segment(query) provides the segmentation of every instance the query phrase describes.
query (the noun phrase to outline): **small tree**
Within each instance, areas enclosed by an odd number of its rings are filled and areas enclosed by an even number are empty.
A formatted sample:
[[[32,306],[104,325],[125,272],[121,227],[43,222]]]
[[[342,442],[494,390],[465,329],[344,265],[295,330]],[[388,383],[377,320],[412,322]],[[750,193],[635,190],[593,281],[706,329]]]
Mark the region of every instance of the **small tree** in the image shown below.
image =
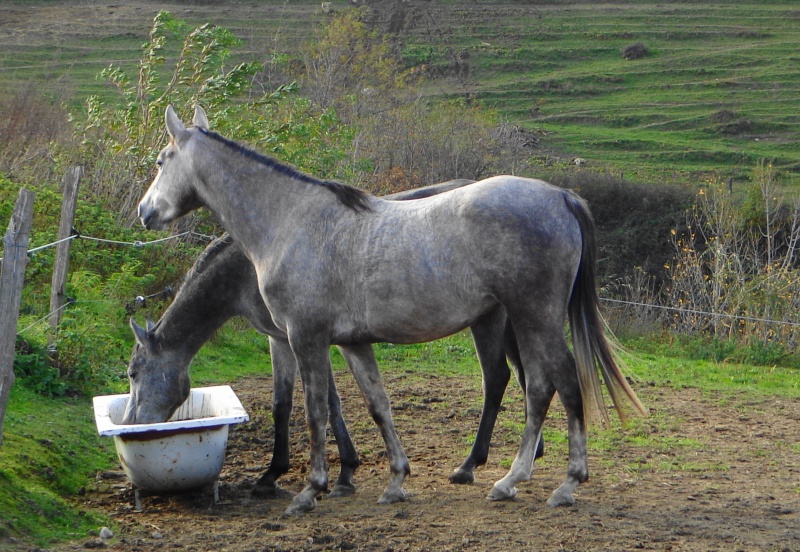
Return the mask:
[[[353,111],[353,117],[361,114],[370,106],[379,105],[382,109],[386,107],[387,94],[402,85],[405,75],[388,37],[370,29],[365,21],[368,8],[349,9],[333,17],[328,24],[318,30],[313,40],[307,42],[301,49],[304,70],[303,81],[304,91],[313,102],[322,108],[336,107],[341,111],[343,107]]]
[[[120,92],[119,102],[111,102],[94,95],[86,100],[86,118],[77,122],[77,132],[82,139],[91,188],[95,196],[119,213],[121,221],[130,225],[135,219],[135,205],[151,178],[156,155],[164,144],[163,113],[170,103],[183,115],[188,115],[197,103],[212,110],[242,97],[249,89],[253,76],[262,68],[257,62],[243,63],[226,70],[225,64],[230,56],[230,48],[240,43],[230,31],[208,24],[192,29],[168,12],[161,11],[156,16],[134,78],[120,67],[111,66],[100,74]],[[178,38],[182,43],[175,66],[166,82],[162,84],[160,67],[165,63],[165,48],[170,37]]]
[[[369,186],[374,192],[383,193],[458,178],[478,179],[486,177],[495,162],[500,142],[494,130],[497,126],[497,117],[491,112],[476,105],[468,106],[461,101],[433,103],[422,100],[386,110],[363,120],[356,140],[361,154],[373,162],[373,175],[369,180]],[[401,172],[406,181],[404,185],[398,181],[398,176]],[[384,189],[383,181],[392,183],[391,189]]]

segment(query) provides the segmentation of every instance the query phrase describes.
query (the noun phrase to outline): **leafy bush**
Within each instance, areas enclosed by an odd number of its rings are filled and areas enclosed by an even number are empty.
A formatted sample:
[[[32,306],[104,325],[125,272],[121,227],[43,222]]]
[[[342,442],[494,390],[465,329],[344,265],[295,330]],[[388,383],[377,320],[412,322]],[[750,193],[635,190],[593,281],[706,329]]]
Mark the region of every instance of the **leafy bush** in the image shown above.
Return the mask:
[[[152,178],[156,155],[164,145],[163,113],[169,104],[187,119],[196,104],[203,105],[213,111],[241,97],[249,91],[252,78],[262,67],[257,63],[242,63],[227,71],[224,64],[230,56],[230,48],[240,43],[229,30],[208,24],[192,29],[168,12],[161,11],[156,16],[147,42],[143,45],[135,79],[119,67],[111,66],[100,74],[119,90],[119,102],[109,103],[94,95],[87,100],[85,118],[75,119],[78,134],[82,137],[85,163],[89,166],[88,174],[93,195],[120,214],[120,221],[131,225],[135,220],[135,206]],[[169,39],[176,39],[181,42],[177,61],[167,81],[163,83],[160,67],[164,62]]]
[[[44,396],[61,396],[67,393],[70,387],[69,383],[64,380],[59,370],[50,363],[47,351],[38,346],[36,349],[25,352],[16,351],[13,368],[18,382]]]
[[[16,353],[15,372],[20,383],[45,395],[58,395],[78,393],[95,393],[99,390],[119,389],[125,371],[119,368],[129,352],[130,338],[126,322],[128,314],[127,305],[134,305],[136,296],[149,294],[169,284],[176,286],[183,273],[178,263],[173,267],[174,255],[180,251],[185,258],[192,258],[200,252],[201,244],[184,241],[170,248],[159,246],[143,248],[77,239],[72,241],[69,275],[65,293],[73,302],[62,311],[62,321],[57,334],[51,334],[48,319],[50,286],[55,248],[51,248],[32,254],[27,269],[20,313],[19,330],[27,345]],[[100,205],[79,199],[75,223],[84,235],[132,243],[142,238],[139,232],[117,226],[114,215]],[[36,193],[30,247],[45,245],[55,241],[60,213],[61,197],[46,185],[32,187]],[[0,217],[6,221],[10,216],[19,186],[6,178],[0,177]],[[47,349],[47,343],[53,343],[56,352]]]

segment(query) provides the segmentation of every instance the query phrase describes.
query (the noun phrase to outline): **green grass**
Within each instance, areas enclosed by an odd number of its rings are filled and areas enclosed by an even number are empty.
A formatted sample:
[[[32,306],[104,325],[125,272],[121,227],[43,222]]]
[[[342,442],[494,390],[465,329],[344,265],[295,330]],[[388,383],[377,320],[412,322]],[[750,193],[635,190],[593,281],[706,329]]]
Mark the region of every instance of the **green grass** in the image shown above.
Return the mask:
[[[795,108],[800,90],[800,69],[796,30],[800,22],[800,10],[792,0],[775,0],[760,3],[723,0],[713,3],[643,0],[617,4],[601,4],[585,1],[560,1],[537,3],[440,1],[425,5],[420,21],[401,37],[408,59],[447,71],[449,52],[468,51],[469,79],[430,78],[426,92],[436,98],[469,95],[497,108],[508,121],[543,132],[542,153],[556,152],[561,158],[585,157],[594,170],[608,170],[634,180],[696,182],[711,175],[746,181],[759,160],[771,159],[778,170],[800,172],[800,119]],[[109,14],[89,28],[78,21],[53,33],[38,33],[0,48],[0,95],[31,82],[58,98],[68,93],[73,104],[80,104],[88,94],[109,94],[108,86],[94,78],[110,61],[132,69],[158,7],[150,9],[131,12],[108,7]],[[295,53],[297,45],[320,20],[319,3],[311,0],[288,3],[276,0],[257,2],[245,10],[230,2],[210,7],[199,4],[175,14],[192,25],[209,22],[231,29],[243,42],[234,59],[263,58],[277,52]],[[624,60],[620,53],[625,46],[642,41],[650,52],[643,60]],[[40,1],[24,3],[37,9],[53,3]],[[436,21],[437,33],[423,22]]]
[[[111,91],[107,83],[97,79],[98,74],[111,63],[133,72],[140,58],[142,44],[146,41],[155,16],[163,7],[158,5],[112,6],[100,2],[78,3],[63,2],[57,3],[48,0],[12,1],[0,7],[0,22],[3,18],[3,9],[24,6],[30,13],[21,25],[0,26],[8,32],[0,43],[0,98],[32,84],[34,88],[60,101],[66,101],[74,109],[78,109],[89,95],[107,97]],[[319,2],[308,0],[292,2],[261,0],[251,3],[244,9],[233,3],[193,4],[185,9],[172,5],[176,16],[194,26],[211,23],[231,30],[244,42],[236,51],[231,62],[264,58],[281,46],[289,51],[308,35],[312,26],[321,19]],[[37,18],[67,18],[62,25],[51,27],[37,25]],[[71,9],[61,11],[59,4]],[[166,54],[174,59],[176,51]]]
[[[469,93],[496,107],[514,122],[547,133],[543,146],[589,159],[591,163],[643,179],[657,179],[676,171],[684,178],[710,174],[744,177],[759,158],[774,159],[777,167],[794,172],[800,170],[800,127],[793,107],[800,90],[800,67],[797,63],[796,30],[800,15],[790,1],[761,3],[721,2],[714,3],[640,2],[614,5],[579,2],[512,8],[494,13],[476,10],[446,19],[455,32],[443,34],[441,50],[450,47],[470,52],[471,79],[454,93]],[[650,53],[640,60],[624,60],[620,53],[625,46],[642,41]],[[732,113],[732,121],[716,121],[721,111]]]
[[[761,393],[769,393],[790,397],[800,397],[800,368],[792,366],[760,365],[702,359],[696,357],[697,349],[693,340],[684,345],[678,340],[668,343],[660,343],[654,339],[636,339],[627,343],[633,352],[627,356],[626,361],[635,377],[644,382],[675,387],[700,387],[704,389],[718,391],[751,391]],[[704,350],[699,354],[707,354]]]
[[[232,381],[240,377],[268,375],[272,374],[268,342],[267,338],[253,330],[243,322],[238,320],[225,325],[210,342],[202,348],[191,364],[190,371],[192,385],[196,387]]]
[[[28,541],[40,546],[68,539],[85,537],[91,529],[97,531],[103,526],[111,523],[101,512],[85,512],[80,506],[79,497],[83,488],[91,484],[97,471],[107,469],[115,464],[115,456],[112,443],[97,438],[90,400],[86,398],[71,400],[63,399],[53,400],[43,398],[17,384],[12,391],[4,426],[2,446],[0,450],[0,549],[6,539],[23,537]]]

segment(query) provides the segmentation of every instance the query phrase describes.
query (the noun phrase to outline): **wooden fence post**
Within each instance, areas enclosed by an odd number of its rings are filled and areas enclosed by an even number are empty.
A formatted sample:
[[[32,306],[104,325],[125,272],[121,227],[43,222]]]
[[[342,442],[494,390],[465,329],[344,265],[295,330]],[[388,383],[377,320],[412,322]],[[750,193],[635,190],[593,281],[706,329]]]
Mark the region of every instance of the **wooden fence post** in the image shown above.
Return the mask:
[[[33,214],[34,192],[24,189],[20,190],[4,240],[2,264],[2,274],[0,274],[0,446],[2,446],[3,434],[3,423],[12,385],[15,378],[13,368],[17,327],[25,269],[28,262],[27,256],[29,237]]]
[[[51,348],[54,342],[62,314],[61,309],[66,302],[65,289],[68,274],[69,254],[72,240],[66,240],[72,233],[79,185],[83,169],[79,166],[69,168],[62,181],[63,195],[62,206],[58,240],[65,240],[57,245],[52,280],[50,303],[50,309],[51,315],[49,321],[52,331],[49,338]]]

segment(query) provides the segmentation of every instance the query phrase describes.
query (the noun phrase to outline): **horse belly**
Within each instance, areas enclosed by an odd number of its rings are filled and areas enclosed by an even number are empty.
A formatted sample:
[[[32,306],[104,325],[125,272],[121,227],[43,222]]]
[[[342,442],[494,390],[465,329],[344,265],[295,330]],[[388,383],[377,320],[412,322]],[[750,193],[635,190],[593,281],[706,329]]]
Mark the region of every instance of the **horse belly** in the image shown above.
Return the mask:
[[[368,330],[375,340],[403,344],[426,342],[451,335],[470,325],[475,319],[490,308],[495,302],[491,297],[480,295],[466,298],[463,293],[453,293],[452,289],[436,291],[436,287],[423,290],[405,290],[394,287],[392,293],[386,293],[378,300],[368,302],[367,317]]]

